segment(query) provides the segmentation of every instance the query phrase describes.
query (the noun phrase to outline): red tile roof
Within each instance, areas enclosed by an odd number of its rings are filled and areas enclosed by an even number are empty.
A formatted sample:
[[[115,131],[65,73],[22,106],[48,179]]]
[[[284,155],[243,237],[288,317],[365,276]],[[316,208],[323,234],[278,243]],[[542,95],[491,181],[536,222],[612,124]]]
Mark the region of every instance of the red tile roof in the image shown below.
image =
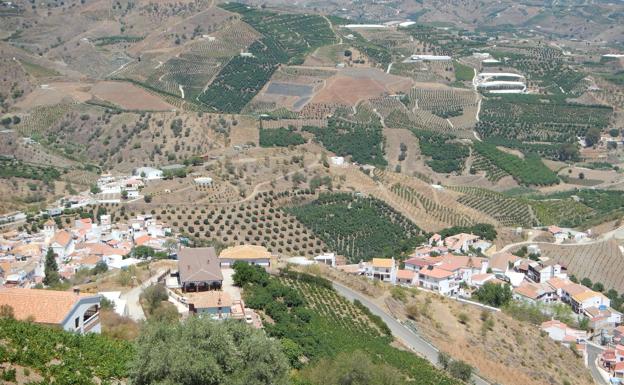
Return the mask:
[[[428,269],[421,269],[419,272],[420,275],[422,275],[433,278],[437,279],[441,279],[450,277],[454,274],[453,272],[437,268],[434,267],[434,268],[430,270]]]
[[[90,295],[78,295],[72,292],[62,291],[15,288],[9,289],[0,289],[0,305],[8,305],[12,307],[15,318],[19,320],[25,320],[32,317],[36,323],[57,324],[61,323],[81,296],[84,297],[90,297]]]

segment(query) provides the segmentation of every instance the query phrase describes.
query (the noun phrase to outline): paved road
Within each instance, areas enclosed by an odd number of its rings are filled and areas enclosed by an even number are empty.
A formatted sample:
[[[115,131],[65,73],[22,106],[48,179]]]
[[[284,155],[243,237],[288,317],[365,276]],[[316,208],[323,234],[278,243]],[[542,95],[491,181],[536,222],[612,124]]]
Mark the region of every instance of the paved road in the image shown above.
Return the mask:
[[[380,307],[358,292],[336,282],[332,282],[333,286],[339,294],[352,301],[356,298],[374,314],[382,318],[392,332],[394,337],[398,339],[412,350],[432,363],[437,366],[438,356],[438,349],[391,316]],[[490,385],[487,381],[473,374],[473,380],[475,385]]]
[[[605,385],[609,385],[604,379],[600,373],[596,365],[596,360],[599,355],[602,352],[603,348],[597,346],[589,343],[587,345],[588,365],[593,379],[596,384]]]
[[[163,274],[167,270],[161,270],[140,285],[132,289],[125,293],[122,293],[121,298],[127,301],[128,311],[128,316],[135,321],[141,321],[146,319],[145,315],[141,306],[139,300],[141,294],[144,289],[152,284],[157,282],[158,277]]]

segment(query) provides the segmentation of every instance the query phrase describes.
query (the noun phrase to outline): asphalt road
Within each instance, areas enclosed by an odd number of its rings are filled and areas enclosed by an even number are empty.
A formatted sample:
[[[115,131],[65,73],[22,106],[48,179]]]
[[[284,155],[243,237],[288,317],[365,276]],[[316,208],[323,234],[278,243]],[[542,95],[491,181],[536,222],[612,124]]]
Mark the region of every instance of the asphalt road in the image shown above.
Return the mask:
[[[435,366],[437,366],[438,356],[438,349],[436,348],[410,329],[394,318],[377,305],[358,292],[336,282],[332,282],[333,286],[339,294],[352,301],[356,298],[374,314],[382,318],[392,332],[394,337],[410,348],[414,352],[428,360]],[[489,385],[491,384],[480,377],[473,374],[473,381],[475,385]]]
[[[592,344],[586,344],[588,359],[588,365],[593,379],[596,384],[604,385],[608,385],[608,384],[601,375],[596,365],[596,360],[598,356],[599,356],[603,349]]]
[[[163,274],[166,270],[161,270],[140,285],[136,287],[121,295],[121,299],[125,299],[127,302],[128,312],[128,316],[135,321],[141,321],[146,319],[144,312],[139,302],[140,296],[143,290],[152,284],[156,282],[159,276]]]

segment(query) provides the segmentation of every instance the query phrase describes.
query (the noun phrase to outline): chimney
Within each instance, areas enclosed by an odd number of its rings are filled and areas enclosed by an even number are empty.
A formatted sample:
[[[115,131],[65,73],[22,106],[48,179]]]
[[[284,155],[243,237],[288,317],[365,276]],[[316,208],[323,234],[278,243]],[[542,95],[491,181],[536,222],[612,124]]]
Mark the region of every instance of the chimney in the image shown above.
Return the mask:
[[[79,295],[80,295],[80,288],[78,286],[74,286],[76,287],[73,287],[73,290],[74,294]]]

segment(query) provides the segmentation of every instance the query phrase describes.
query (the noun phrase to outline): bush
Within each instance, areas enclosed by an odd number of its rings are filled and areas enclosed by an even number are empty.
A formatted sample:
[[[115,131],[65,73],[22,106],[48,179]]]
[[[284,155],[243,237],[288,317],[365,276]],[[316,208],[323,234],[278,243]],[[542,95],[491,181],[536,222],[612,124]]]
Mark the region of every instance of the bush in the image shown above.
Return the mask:
[[[450,374],[454,377],[459,379],[465,382],[469,382],[472,375],[473,368],[466,363],[462,361],[457,360],[451,362],[448,366],[448,370]]]
[[[294,130],[283,128],[279,128],[275,129],[261,129],[259,133],[259,143],[261,147],[287,147],[293,145],[299,145],[305,143],[305,139],[298,133],[292,131]]]
[[[162,301],[166,301],[168,299],[168,295],[165,286],[161,284],[152,284],[145,289],[140,297],[144,300],[147,307],[148,313],[152,314],[160,305]]]
[[[490,282],[486,282],[483,286],[478,289],[474,294],[475,298],[479,301],[490,306],[496,307],[500,307],[506,305],[511,301],[512,297],[512,292],[510,286],[507,284],[498,284]]]

